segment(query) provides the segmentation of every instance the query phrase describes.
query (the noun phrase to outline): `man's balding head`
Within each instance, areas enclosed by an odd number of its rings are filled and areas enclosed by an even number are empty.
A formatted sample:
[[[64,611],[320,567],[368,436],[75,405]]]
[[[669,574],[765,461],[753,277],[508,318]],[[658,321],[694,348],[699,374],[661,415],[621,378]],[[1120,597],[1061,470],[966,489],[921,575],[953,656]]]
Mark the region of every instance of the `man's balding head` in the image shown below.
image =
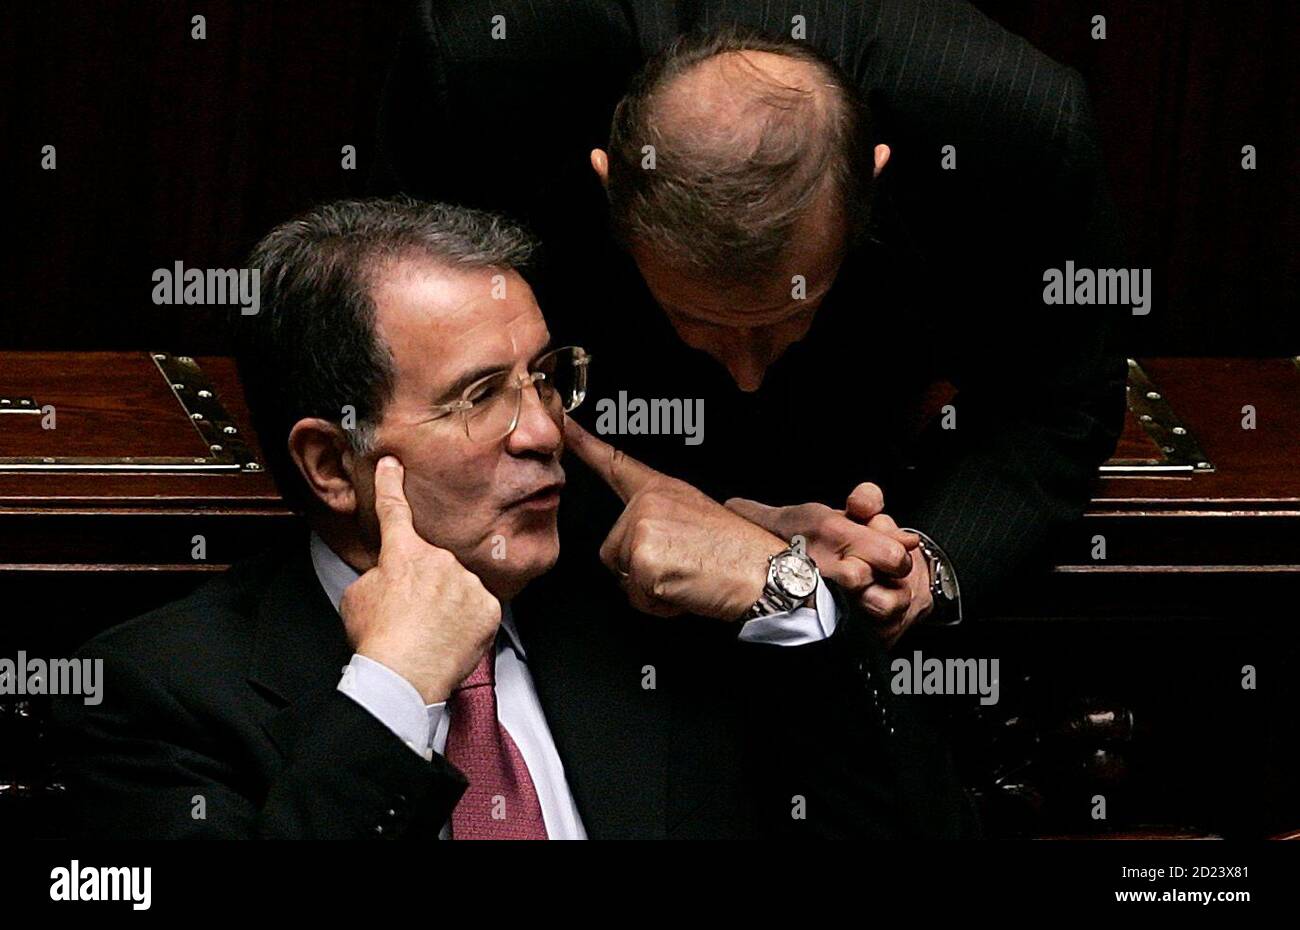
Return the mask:
[[[709,277],[749,280],[784,260],[793,231],[810,212],[838,212],[850,236],[866,223],[872,170],[867,108],[838,66],[800,42],[768,38],[732,27],[715,33],[683,36],[644,68],[618,106],[611,131],[607,183],[615,232],[626,245],[652,249],[664,259]],[[649,168],[646,146],[653,146],[653,168]]]
[[[834,280],[845,251],[866,230],[873,177],[889,156],[884,146],[873,152],[867,104],[838,66],[805,44],[732,28],[681,37],[643,68],[615,110],[608,153],[592,152],[593,165],[606,183],[614,234],[632,254],[650,290],[686,343],[714,355],[743,390],[757,390],[768,366],[807,332],[817,305]]]

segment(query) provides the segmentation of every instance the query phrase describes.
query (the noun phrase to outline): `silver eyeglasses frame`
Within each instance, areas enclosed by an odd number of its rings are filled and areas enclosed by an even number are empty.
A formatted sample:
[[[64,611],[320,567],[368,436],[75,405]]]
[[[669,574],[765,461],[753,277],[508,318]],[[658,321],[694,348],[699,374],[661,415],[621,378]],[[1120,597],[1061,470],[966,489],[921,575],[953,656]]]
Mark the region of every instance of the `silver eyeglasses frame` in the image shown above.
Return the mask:
[[[504,384],[504,389],[513,389],[515,400],[513,413],[507,430],[497,438],[476,440],[470,432],[469,413],[476,406],[476,402],[467,399],[485,383],[501,378],[501,372],[491,374],[477,380],[465,388],[460,399],[442,404],[433,405],[429,408],[440,415],[429,418],[426,422],[442,419],[451,413],[460,413],[466,435],[471,441],[494,442],[509,436],[517,428],[522,406],[523,393],[525,389],[547,379],[547,373],[540,371],[533,371],[515,377]],[[577,408],[584,400],[587,392],[587,373],[592,357],[580,346],[570,345],[556,348],[539,357],[535,365],[544,366],[547,361],[567,352],[572,353],[575,383],[572,399],[564,402],[563,413],[568,413]]]

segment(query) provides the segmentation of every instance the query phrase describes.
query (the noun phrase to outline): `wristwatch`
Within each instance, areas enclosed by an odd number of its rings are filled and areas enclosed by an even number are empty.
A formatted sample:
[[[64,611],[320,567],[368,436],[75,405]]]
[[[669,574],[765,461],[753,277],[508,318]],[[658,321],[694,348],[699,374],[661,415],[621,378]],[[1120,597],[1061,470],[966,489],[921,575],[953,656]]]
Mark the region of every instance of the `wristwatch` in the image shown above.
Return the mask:
[[[758,600],[751,606],[742,619],[748,620],[794,610],[806,605],[814,599],[820,575],[815,562],[803,549],[792,542],[791,546],[770,556],[765,586]]]
[[[930,590],[934,603],[934,610],[924,622],[940,625],[951,625],[960,622],[962,618],[959,584],[950,559],[931,537],[915,528],[901,527],[902,531],[916,534],[920,540],[918,547],[926,561],[929,569]]]

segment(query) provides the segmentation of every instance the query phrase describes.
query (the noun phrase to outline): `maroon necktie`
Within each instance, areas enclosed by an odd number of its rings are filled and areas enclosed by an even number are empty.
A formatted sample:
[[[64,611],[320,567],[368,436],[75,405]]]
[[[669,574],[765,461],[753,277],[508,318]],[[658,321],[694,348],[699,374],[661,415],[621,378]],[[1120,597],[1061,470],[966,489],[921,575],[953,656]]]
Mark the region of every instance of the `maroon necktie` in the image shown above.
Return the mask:
[[[452,694],[448,703],[450,723],[444,756],[468,778],[469,785],[454,810],[451,817],[453,839],[546,839],[547,835],[536,790],[518,747],[498,719],[494,672],[495,648],[490,647],[473,671]]]

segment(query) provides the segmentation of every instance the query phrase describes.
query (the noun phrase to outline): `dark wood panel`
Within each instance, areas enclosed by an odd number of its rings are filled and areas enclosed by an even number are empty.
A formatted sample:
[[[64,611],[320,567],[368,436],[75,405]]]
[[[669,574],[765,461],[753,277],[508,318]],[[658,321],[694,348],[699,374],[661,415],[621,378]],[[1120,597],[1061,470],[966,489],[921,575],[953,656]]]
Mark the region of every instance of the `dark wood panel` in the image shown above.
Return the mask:
[[[140,456],[145,435],[151,454],[182,457],[206,457],[209,449],[188,419],[177,415],[178,402],[148,353],[111,353],[79,355],[34,352],[5,354],[0,375],[0,394],[32,397],[36,408],[53,407],[57,428],[44,428],[41,415],[0,415],[0,456]]]
[[[58,429],[41,430],[37,416],[0,415],[0,455],[205,455],[207,450],[147,353],[58,353],[0,353],[0,395],[13,385],[39,402],[57,405]],[[40,472],[0,472],[0,528],[4,514],[68,508],[164,510],[199,508],[214,512],[254,509],[268,512],[285,509],[269,471],[224,474],[151,472],[141,474]],[[198,363],[258,460],[264,462],[233,359],[199,356]]]
[[[1151,512],[1226,513],[1236,516],[1269,513],[1300,514],[1300,370],[1292,358],[1168,358],[1138,360],[1175,412],[1194,435],[1216,470],[1179,477],[1146,477],[1106,476],[1099,484],[1089,515],[1126,515],[1142,518]],[[1243,429],[1243,406],[1255,407],[1256,428]],[[1134,429],[1131,415],[1128,432]]]

